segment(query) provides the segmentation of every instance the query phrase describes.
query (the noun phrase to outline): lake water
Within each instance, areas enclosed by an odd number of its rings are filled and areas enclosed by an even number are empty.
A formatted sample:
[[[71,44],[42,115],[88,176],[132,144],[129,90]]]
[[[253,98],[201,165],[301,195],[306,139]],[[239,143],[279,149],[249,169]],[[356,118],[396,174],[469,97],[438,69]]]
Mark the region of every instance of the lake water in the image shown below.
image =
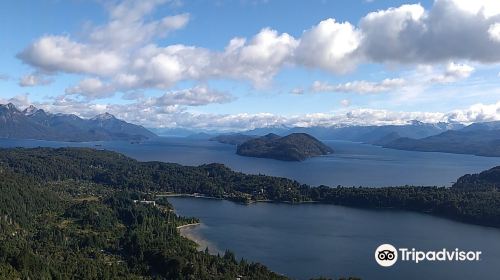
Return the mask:
[[[356,276],[365,279],[498,279],[500,272],[500,230],[496,229],[465,224],[418,213],[395,211],[380,211],[364,210],[331,205],[311,204],[291,205],[285,204],[263,203],[244,205],[222,200],[195,198],[169,198],[179,215],[194,216],[201,219],[202,225],[188,228],[188,235],[206,245],[213,251],[231,250],[240,258],[261,262],[274,271],[298,279],[308,279],[322,275],[327,277]],[[482,251],[481,260],[477,262],[466,262],[414,263],[398,262],[390,268],[382,268],[375,262],[374,251],[382,243],[389,243],[397,248],[402,247],[430,250],[454,249]]]
[[[14,147],[18,146],[29,147],[46,146],[50,147],[71,146],[81,146],[101,148],[113,150],[143,161],[149,161],[153,160],[179,163],[185,165],[197,165],[216,162],[225,164],[234,170],[254,174],[263,174],[291,178],[303,183],[314,185],[324,184],[331,186],[341,185],[348,186],[366,186],[425,185],[450,186],[457,178],[465,174],[479,172],[500,165],[500,158],[483,157],[468,155],[403,151],[387,149],[371,145],[342,141],[324,141],[335,150],[334,154],[309,159],[303,162],[287,162],[270,159],[243,157],[235,154],[235,146],[217,143],[212,141],[181,138],[159,138],[139,144],[132,144],[128,142],[120,141],[77,143],[25,140],[0,139],[0,147]]]

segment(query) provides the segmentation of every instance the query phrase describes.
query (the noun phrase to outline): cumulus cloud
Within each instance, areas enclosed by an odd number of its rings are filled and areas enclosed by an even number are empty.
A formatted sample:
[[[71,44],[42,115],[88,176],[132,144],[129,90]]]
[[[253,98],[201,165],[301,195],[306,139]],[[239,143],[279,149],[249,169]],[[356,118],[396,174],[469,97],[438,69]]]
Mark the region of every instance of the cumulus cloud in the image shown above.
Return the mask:
[[[305,31],[301,38],[296,50],[296,59],[297,63],[313,68],[318,68],[337,73],[343,73],[353,69],[358,62],[358,58],[355,53],[359,47],[362,36],[361,32],[354,27],[351,23],[347,22],[340,23],[331,18],[320,22],[321,23]]]
[[[297,46],[297,42],[295,38],[286,33],[279,34],[277,31],[269,28],[264,28],[247,43],[245,39],[241,38],[235,38],[231,40],[225,49],[224,53],[216,55],[214,62],[214,70],[211,72],[216,76],[225,77],[229,77],[237,79],[246,79],[252,81],[258,85],[266,83],[285,65],[290,62],[294,50]]]
[[[215,52],[204,48],[182,45],[172,45],[162,48],[155,45],[149,45],[141,49],[133,59],[128,70],[134,72],[129,74],[140,78],[136,81],[136,86],[145,87],[168,88],[180,80],[204,80],[212,78],[227,78],[248,80],[257,85],[265,84],[285,65],[296,42],[293,37],[285,33],[281,34],[274,30],[265,28],[248,41],[243,38],[235,38],[230,41],[223,52]]]
[[[160,97],[151,99],[145,104],[149,105],[162,107],[165,106],[181,105],[186,106],[199,106],[217,103],[221,104],[229,102],[234,98],[227,93],[213,90],[205,86],[197,86],[192,88],[176,91],[166,93]]]
[[[459,80],[465,79],[469,77],[475,69],[471,66],[464,64],[457,64],[452,62],[447,65],[446,70],[443,74],[437,76],[431,79],[432,82],[442,83],[446,83],[455,82]]]
[[[61,72],[90,74],[97,75],[111,75],[119,71],[125,64],[124,59],[117,53],[113,51],[101,49],[93,46],[76,42],[65,36],[43,36],[19,54],[18,57],[26,63],[36,67],[39,71],[53,73]]]
[[[322,81],[314,81],[310,88],[312,92],[320,92],[369,94],[393,92],[404,91],[415,91],[416,87],[422,90],[428,88],[435,84],[444,84],[461,81],[470,77],[476,68],[469,65],[460,63],[450,62],[446,66],[434,67],[430,65],[420,65],[414,70],[404,73],[402,77],[394,78],[387,78],[380,81],[371,81],[361,80],[337,84],[333,84]]]
[[[124,1],[115,6],[111,6],[109,10],[110,17],[109,21],[106,25],[93,28],[90,33],[89,37],[92,42],[106,48],[128,48],[140,45],[149,42],[156,37],[162,37],[173,31],[183,28],[189,21],[190,17],[187,13],[164,17],[158,20],[145,22],[144,17],[152,12],[156,6],[163,4],[168,1],[160,0],[151,0],[147,1]]]
[[[18,84],[22,87],[29,87],[41,85],[47,85],[49,84],[53,81],[49,79],[40,74],[36,73],[31,74],[21,77]]]
[[[483,104],[481,103],[475,104],[464,110],[455,110],[447,114],[446,115],[446,120],[448,121],[466,123],[481,122],[496,121],[500,121],[500,102],[493,104]]]
[[[403,63],[428,63],[443,62],[451,60],[469,60],[485,63],[500,62],[500,54],[497,50],[500,46],[500,42],[491,39],[490,27],[500,20],[500,12],[498,8],[498,1],[484,0],[471,1],[463,0],[436,0],[431,9],[426,11],[420,4],[406,5],[381,11],[370,13],[361,20],[360,25],[361,31],[364,35],[360,50],[368,60],[378,62]]]
[[[378,93],[391,91],[402,87],[406,84],[406,80],[399,78],[395,78],[391,79],[385,79],[380,82],[371,82],[362,80],[333,85],[325,82],[315,81],[311,87],[312,91],[317,92],[334,92],[355,93],[359,93],[363,94],[368,93]]]
[[[114,96],[114,89],[111,85],[103,83],[100,79],[94,78],[86,78],[82,80],[76,85],[65,90],[65,93],[69,95],[79,95],[83,96],[88,99],[97,99]]]

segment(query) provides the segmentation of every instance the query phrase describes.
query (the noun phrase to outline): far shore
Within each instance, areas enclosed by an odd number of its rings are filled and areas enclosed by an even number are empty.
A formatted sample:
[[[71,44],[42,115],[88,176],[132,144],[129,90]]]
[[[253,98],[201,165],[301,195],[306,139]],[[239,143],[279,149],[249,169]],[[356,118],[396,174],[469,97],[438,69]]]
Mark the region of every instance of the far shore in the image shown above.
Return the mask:
[[[296,202],[290,201],[277,201],[269,199],[251,200],[250,200],[246,202],[242,202],[231,200],[232,199],[226,197],[224,198],[208,196],[201,194],[197,193],[193,194],[173,193],[166,193],[164,194],[155,194],[156,197],[185,197],[202,198],[206,199],[225,200],[230,201],[236,203],[245,204],[250,205],[248,204],[261,203],[273,203],[296,204],[317,203],[323,203],[320,201],[315,201],[311,200],[307,201],[300,201]]]
[[[197,193],[193,194],[189,194],[185,193],[186,194],[180,193],[165,193],[163,194],[155,194],[156,197],[190,197],[201,198],[212,199],[223,200],[223,198],[212,197]]]

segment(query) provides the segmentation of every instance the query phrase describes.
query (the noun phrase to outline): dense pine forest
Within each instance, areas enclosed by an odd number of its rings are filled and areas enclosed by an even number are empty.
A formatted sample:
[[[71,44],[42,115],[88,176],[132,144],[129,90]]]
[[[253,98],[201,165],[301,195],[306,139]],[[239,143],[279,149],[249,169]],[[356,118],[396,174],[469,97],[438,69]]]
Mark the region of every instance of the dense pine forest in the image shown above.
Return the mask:
[[[248,175],[232,171],[219,163],[193,167],[157,162],[140,162],[117,153],[83,148],[44,148],[28,149],[0,149],[0,279],[115,279],[286,279],[261,265],[236,259],[233,253],[227,252],[220,257],[196,250],[196,244],[180,236],[176,227],[198,221],[195,217],[185,218],[175,215],[171,206],[163,195],[167,193],[198,194],[242,202],[267,201],[295,203],[310,201],[368,208],[387,208],[415,211],[437,215],[471,223],[500,227],[500,195],[497,190],[499,169],[493,169],[483,174],[463,176],[453,188],[421,187],[373,188],[311,187],[288,179],[259,175]],[[155,205],[140,202],[144,201],[155,201]]]
[[[68,157],[58,165],[54,163],[66,156],[61,155],[49,160],[51,151],[40,150],[26,153],[17,160],[13,158],[15,151],[3,157],[0,171],[0,279],[237,279],[285,279],[261,265],[237,260],[232,252],[227,252],[222,256],[214,256],[204,252],[198,252],[194,243],[178,235],[176,227],[184,224],[198,222],[193,218],[180,218],[173,213],[171,205],[164,199],[156,200],[156,206],[133,202],[151,198],[143,193],[127,187],[122,187],[118,181],[113,184],[114,188],[101,184],[100,179],[83,176],[90,170],[100,170],[98,162],[105,158],[110,160],[123,158],[116,155],[104,154],[92,151],[64,151]],[[94,166],[79,175],[69,173],[63,178],[57,178],[56,173],[65,174],[68,170],[59,169],[64,165],[77,171],[84,163],[69,159],[72,152],[73,156],[96,157]]]

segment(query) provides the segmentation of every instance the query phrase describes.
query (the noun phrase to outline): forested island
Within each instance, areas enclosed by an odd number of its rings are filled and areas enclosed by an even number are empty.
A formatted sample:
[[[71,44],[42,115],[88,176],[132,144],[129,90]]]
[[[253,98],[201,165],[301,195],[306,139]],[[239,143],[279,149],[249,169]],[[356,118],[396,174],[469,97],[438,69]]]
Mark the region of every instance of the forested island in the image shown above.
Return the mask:
[[[311,135],[304,133],[293,133],[283,137],[271,133],[264,136],[248,140],[242,143],[237,146],[237,155],[265,158],[269,158],[286,161],[301,161],[311,157],[333,153],[333,150]]]
[[[422,187],[371,188],[311,187],[289,179],[260,175],[249,175],[233,171],[220,164],[210,164],[192,167],[160,162],[140,162],[117,153],[86,148],[18,148],[14,149],[0,149],[0,245],[0,279],[32,279],[43,278],[66,279],[70,277],[100,279],[122,278],[133,279],[237,279],[286,279],[261,265],[236,259],[230,251],[221,256],[213,256],[206,252],[198,252],[194,243],[180,236],[176,227],[198,221],[196,217],[184,218],[176,216],[167,200],[158,194],[197,194],[242,202],[267,201],[294,203],[317,201],[316,202],[377,209],[387,208],[422,212],[476,224],[500,227],[500,196],[499,191],[500,166],[476,175],[465,175],[452,188]]]

